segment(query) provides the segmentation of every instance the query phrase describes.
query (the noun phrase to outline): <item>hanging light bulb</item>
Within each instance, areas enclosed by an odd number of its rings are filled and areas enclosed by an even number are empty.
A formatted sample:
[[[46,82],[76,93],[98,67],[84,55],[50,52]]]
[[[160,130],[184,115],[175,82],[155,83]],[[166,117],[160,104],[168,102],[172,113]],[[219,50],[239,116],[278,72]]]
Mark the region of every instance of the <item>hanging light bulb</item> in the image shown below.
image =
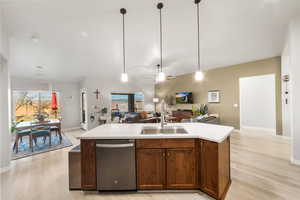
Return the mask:
[[[157,70],[156,81],[157,83],[162,82],[164,82],[166,80],[166,76],[164,72],[162,70],[160,66],[160,64],[157,65]]]
[[[199,6],[199,2],[200,4],[201,0],[195,0],[195,4],[197,5],[197,31],[198,35],[197,33],[198,43],[198,69],[195,73],[195,76],[194,77],[196,81],[200,81],[204,79],[204,73],[201,71],[200,66],[201,65],[200,62],[200,27]]]
[[[126,63],[125,54],[126,56],[125,49],[125,21],[124,17],[127,12],[125,8],[121,8],[120,11],[121,15],[122,13],[123,30],[123,73],[121,75],[121,81],[124,82],[128,82],[128,76],[126,72]]]
[[[200,81],[204,79],[204,73],[200,70],[195,72],[195,76],[194,76],[196,81]]]
[[[121,81],[124,82],[128,82],[128,77],[127,73],[122,73],[121,76]]]
[[[166,77],[164,72],[159,72],[157,79],[158,82],[164,82],[166,79]]]

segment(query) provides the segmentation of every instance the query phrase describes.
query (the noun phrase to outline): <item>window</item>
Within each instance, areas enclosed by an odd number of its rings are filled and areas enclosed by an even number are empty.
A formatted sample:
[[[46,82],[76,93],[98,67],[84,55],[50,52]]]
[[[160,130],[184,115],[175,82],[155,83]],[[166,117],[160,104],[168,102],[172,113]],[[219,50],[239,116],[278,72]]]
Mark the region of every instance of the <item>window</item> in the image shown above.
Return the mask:
[[[60,108],[59,101],[58,104],[58,109],[55,114],[55,112],[51,109],[51,103],[52,97],[51,92],[47,91],[13,91],[13,96],[15,116],[15,120],[18,121],[31,121],[36,119],[36,114],[40,113],[46,116],[47,119],[54,119],[59,118]],[[56,92],[57,98],[58,101],[59,99],[59,94],[60,93]]]
[[[144,111],[144,96],[142,93],[126,94],[118,93],[114,93],[111,95],[112,99],[111,109],[112,119],[116,118],[114,117],[118,117],[122,118],[126,113],[131,112],[140,112]]]
[[[140,112],[144,111],[144,97],[143,93],[135,93],[134,96],[134,107],[136,112]]]
[[[128,104],[129,98],[128,94],[112,94],[112,104],[111,106],[112,112],[127,112],[129,111],[129,107]]]

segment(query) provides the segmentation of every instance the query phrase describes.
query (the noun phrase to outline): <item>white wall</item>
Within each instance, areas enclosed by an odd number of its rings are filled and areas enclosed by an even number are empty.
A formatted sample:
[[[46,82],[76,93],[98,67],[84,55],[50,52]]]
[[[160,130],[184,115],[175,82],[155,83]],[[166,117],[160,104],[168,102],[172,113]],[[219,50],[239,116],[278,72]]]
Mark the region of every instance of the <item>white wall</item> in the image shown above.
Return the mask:
[[[290,137],[291,135],[291,113],[292,109],[291,104],[291,81],[284,81],[282,77],[282,124],[283,136]],[[290,69],[291,67],[291,62],[290,47],[288,43],[286,43],[284,50],[281,57],[282,66],[281,69],[281,76],[283,77],[286,75],[291,75]]]
[[[0,4],[0,56],[1,54],[4,58],[8,59],[8,54],[9,50],[8,50],[9,45],[8,34],[6,30],[6,28],[4,22],[4,18],[2,8]]]
[[[9,58],[8,51],[9,53],[8,46],[8,37],[4,23],[2,9],[0,6],[0,98],[0,153],[0,172],[1,172],[8,168],[10,160],[10,147],[11,135],[9,129],[10,118],[9,111],[10,104],[9,97],[10,99],[9,92],[10,87],[9,74],[9,70],[7,64]]]
[[[265,130],[275,135],[276,133],[276,110],[275,77],[274,73],[269,75],[267,75],[248,77],[240,78],[240,110],[241,128],[257,128]]]
[[[146,84],[147,80],[140,76],[139,80],[134,80],[130,79],[128,83],[123,83],[119,80],[115,80],[102,78],[88,78],[82,81],[81,88],[85,88],[87,92],[88,117],[87,121],[89,130],[98,126],[99,124],[97,120],[91,122],[90,118],[91,114],[96,112],[97,110],[94,109],[95,105],[101,107],[99,108],[107,107],[109,112],[106,116],[110,116],[111,98],[111,93],[128,93],[143,92],[145,100],[144,105],[146,111],[154,111],[153,96],[154,98],[154,83],[150,82]],[[94,93],[95,89],[99,89],[101,94],[99,100],[96,100],[96,97]],[[139,84],[139,81],[143,81],[143,84]],[[99,116],[99,114],[96,114],[96,120]]]
[[[292,159],[291,157],[292,162],[300,165],[300,66],[300,16],[292,21],[289,28],[289,31],[286,43],[286,46],[289,46],[290,64],[291,87],[291,93],[290,91],[292,112],[291,113],[291,122],[292,144]]]
[[[62,129],[76,128],[80,127],[80,90],[79,83],[52,82],[52,88],[60,93],[60,99],[59,99],[61,106],[61,114],[63,119],[62,124]],[[49,83],[44,81],[27,79],[15,77],[12,77],[11,82],[11,86],[12,90],[49,90]]]
[[[10,160],[10,155],[11,135],[9,129],[10,118],[9,111],[10,104],[9,103],[9,92],[10,94],[9,87],[10,87],[9,82],[9,73],[8,68],[5,63],[3,59],[2,60],[0,56],[0,110],[0,171],[4,170],[9,164]]]

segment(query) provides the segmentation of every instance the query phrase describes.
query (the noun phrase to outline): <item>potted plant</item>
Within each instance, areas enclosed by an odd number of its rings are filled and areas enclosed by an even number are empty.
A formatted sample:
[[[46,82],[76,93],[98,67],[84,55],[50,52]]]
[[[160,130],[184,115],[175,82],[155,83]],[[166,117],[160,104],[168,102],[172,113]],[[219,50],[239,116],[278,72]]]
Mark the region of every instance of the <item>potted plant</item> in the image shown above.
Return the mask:
[[[34,115],[35,119],[36,119],[40,122],[44,122],[46,118],[50,117],[49,116],[49,114],[45,112],[40,112]]]
[[[11,133],[15,133],[17,129],[17,125],[22,122],[24,121],[22,120],[18,122],[17,122],[13,120],[11,122]]]
[[[99,122],[100,124],[104,124],[108,121],[107,120],[106,114],[108,113],[108,109],[105,107],[100,110]]]
[[[101,109],[101,113],[102,115],[106,115],[108,111],[109,110],[105,107]]]
[[[100,114],[101,112],[100,120],[106,120],[106,114],[108,113],[108,109],[105,107],[101,109]]]

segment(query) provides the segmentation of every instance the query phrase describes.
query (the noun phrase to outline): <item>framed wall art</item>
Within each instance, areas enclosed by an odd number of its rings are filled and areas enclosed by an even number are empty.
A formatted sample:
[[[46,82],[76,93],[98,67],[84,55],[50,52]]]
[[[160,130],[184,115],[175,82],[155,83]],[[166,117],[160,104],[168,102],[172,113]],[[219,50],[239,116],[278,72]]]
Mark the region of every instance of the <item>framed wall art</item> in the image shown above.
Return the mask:
[[[211,90],[213,91],[208,91],[208,103],[220,103],[220,91],[218,90]]]

